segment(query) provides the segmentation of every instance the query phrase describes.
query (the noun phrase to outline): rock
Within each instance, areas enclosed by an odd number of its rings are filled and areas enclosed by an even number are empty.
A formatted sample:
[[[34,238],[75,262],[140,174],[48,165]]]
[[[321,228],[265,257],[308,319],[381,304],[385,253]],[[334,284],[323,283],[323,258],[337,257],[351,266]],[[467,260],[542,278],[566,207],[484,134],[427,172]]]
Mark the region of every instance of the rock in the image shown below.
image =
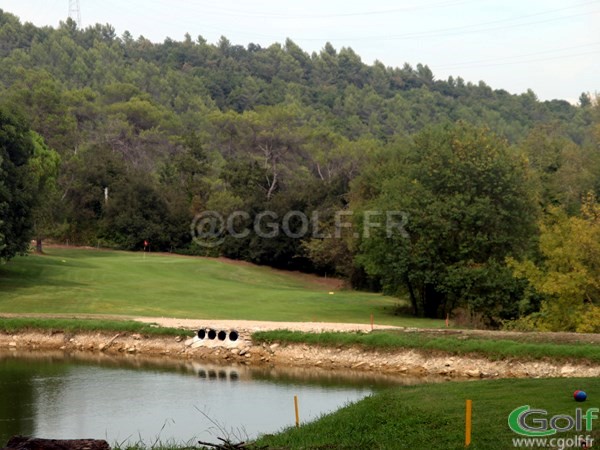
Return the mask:
[[[16,347],[17,345],[18,344],[14,341],[12,341],[8,344],[10,348],[11,347]]]
[[[363,361],[361,362],[359,362],[351,366],[352,369],[355,369],[360,367],[364,365],[365,364],[367,363]]]
[[[175,339],[176,342],[180,342],[182,341],[182,337],[181,336],[177,336]]]
[[[142,336],[140,334],[136,333],[131,336],[134,340],[141,340],[142,338]]]
[[[98,350],[101,352],[103,352],[106,348],[107,347],[106,344],[103,343],[99,345]]]
[[[234,349],[231,349],[230,353],[234,355],[238,355],[240,352],[240,350],[236,348],[232,348]]]
[[[245,352],[245,357],[248,358],[250,358],[252,356],[251,353],[247,352],[246,354]]]
[[[427,373],[427,371],[424,367],[420,366],[414,366],[416,367],[412,367],[406,371],[410,374],[417,375],[423,375]]]
[[[561,376],[565,376],[574,375],[577,371],[578,370],[569,365],[568,365],[561,367],[560,372]]]
[[[279,343],[275,343],[271,345],[269,346],[271,347],[269,347],[271,351],[273,351],[278,348],[280,344]]]
[[[202,347],[203,345],[203,341],[199,340],[194,342],[193,342],[191,346],[191,348],[195,348]]]
[[[469,370],[465,371],[465,373],[468,377],[473,378],[480,378],[482,374],[478,369],[471,369],[473,370]]]
[[[129,347],[127,350],[128,353],[134,353],[138,350],[134,347]]]
[[[243,349],[239,352],[239,356],[243,356],[247,353],[247,349]]]

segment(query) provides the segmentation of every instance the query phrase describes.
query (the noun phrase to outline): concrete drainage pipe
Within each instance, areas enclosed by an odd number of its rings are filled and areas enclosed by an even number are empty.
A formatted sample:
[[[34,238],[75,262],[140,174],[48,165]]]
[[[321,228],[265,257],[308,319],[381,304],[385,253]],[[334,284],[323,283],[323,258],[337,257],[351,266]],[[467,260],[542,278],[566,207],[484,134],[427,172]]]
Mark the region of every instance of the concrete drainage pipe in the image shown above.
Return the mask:
[[[234,342],[238,341],[240,336],[237,330],[228,330],[230,331],[220,330],[218,331],[214,329],[210,328],[200,328],[197,332],[197,336],[199,340],[213,340],[217,339],[223,342],[227,340]]]

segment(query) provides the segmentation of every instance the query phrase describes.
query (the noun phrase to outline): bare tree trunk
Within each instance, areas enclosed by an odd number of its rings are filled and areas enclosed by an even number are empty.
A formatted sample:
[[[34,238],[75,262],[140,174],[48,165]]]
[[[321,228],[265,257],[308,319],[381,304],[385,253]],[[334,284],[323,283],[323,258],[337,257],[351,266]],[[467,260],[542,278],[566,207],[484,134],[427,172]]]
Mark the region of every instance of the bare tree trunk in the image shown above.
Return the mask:
[[[41,238],[36,238],[36,253],[41,254],[43,253],[43,239]]]
[[[271,180],[270,186],[267,193],[267,200],[270,200],[273,193],[276,187],[277,183],[277,172],[278,171],[274,170],[273,177],[272,182]]]
[[[316,165],[318,173],[318,174],[323,182],[325,179],[321,171],[321,168],[319,163],[316,164]]]
[[[418,316],[419,314],[419,310],[417,298],[416,298],[412,284],[407,274],[406,279],[406,281],[413,310],[413,315]]]

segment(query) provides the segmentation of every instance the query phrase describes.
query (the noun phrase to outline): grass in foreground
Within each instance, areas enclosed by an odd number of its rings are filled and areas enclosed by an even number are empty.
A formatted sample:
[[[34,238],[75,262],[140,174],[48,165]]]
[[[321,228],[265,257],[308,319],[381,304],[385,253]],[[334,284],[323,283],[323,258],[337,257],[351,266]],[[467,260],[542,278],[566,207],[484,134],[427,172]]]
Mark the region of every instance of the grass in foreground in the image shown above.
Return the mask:
[[[442,327],[444,321],[395,316],[393,313],[399,299],[376,294],[346,290],[330,295],[331,287],[325,280],[271,269],[244,263],[238,264],[215,259],[124,252],[50,248],[44,256],[33,255],[16,258],[0,268],[0,312],[13,313],[93,314],[190,318],[267,320],[369,323],[372,313],[377,323],[412,327]]]
[[[73,333],[84,332],[112,332],[137,333],[146,335],[167,336],[190,336],[191,332],[180,329],[164,327],[160,327],[150,324],[125,320],[70,319],[30,318],[6,318],[0,317],[0,332],[11,333],[27,330],[57,331]]]
[[[258,342],[302,343],[325,346],[361,346],[365,348],[384,350],[391,350],[403,348],[440,351],[458,355],[471,354],[484,356],[490,359],[519,358],[530,359],[539,359],[548,358],[570,360],[586,360],[594,362],[600,362],[600,354],[597,344],[542,342],[528,342],[512,340],[508,338],[500,339],[492,339],[461,335],[433,335],[429,333],[413,332],[378,331],[366,334],[362,333],[344,333],[326,332],[316,334],[285,330],[278,330],[253,333],[253,341]]]
[[[261,437],[257,444],[279,449],[436,449],[445,450],[465,448],[465,401],[470,398],[473,402],[473,429],[471,450],[505,450],[514,448],[512,439],[520,437],[508,428],[507,421],[509,413],[519,406],[525,405],[548,410],[547,419],[557,414],[575,415],[575,407],[582,407],[584,411],[600,405],[600,379],[559,379],[525,380],[519,379],[464,382],[399,387],[381,392],[299,428],[288,429],[279,434]],[[571,396],[575,389],[583,389],[589,394],[586,403],[576,403]],[[596,419],[591,435],[600,443],[600,419]],[[553,437],[566,438],[582,432],[560,433]]]

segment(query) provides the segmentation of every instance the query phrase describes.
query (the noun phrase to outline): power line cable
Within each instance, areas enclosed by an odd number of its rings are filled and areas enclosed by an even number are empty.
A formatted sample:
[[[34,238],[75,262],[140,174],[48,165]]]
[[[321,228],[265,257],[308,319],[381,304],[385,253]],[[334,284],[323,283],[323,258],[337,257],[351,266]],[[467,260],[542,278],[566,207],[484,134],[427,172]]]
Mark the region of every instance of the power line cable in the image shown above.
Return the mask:
[[[561,56],[555,54],[571,50],[580,49],[586,47],[600,46],[600,41],[597,42],[553,49],[530,53],[479,60],[467,61],[450,64],[436,66],[436,70],[445,70],[457,68],[484,67],[491,65],[497,65],[521,63],[525,63],[535,61],[530,59],[523,61],[510,61],[515,59],[528,58],[535,56],[546,54],[552,54],[551,58],[569,57],[576,54],[569,54]],[[596,53],[600,50],[595,50],[590,53]]]

